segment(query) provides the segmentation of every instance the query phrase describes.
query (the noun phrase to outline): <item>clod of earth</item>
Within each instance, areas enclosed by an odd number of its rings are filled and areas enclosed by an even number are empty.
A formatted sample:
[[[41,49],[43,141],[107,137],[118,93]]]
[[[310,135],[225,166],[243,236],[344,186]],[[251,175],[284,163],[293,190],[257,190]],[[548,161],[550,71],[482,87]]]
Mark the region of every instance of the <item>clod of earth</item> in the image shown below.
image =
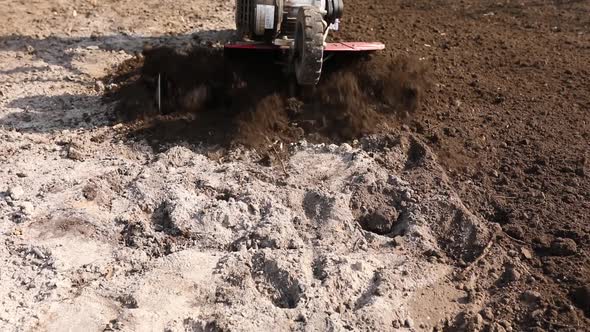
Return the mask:
[[[557,238],[551,243],[550,250],[553,255],[562,256],[567,256],[576,254],[577,250],[577,246],[576,242],[572,239],[568,238]]]
[[[573,298],[575,304],[588,316],[590,316],[590,285],[586,285],[575,288],[571,293],[571,297]]]

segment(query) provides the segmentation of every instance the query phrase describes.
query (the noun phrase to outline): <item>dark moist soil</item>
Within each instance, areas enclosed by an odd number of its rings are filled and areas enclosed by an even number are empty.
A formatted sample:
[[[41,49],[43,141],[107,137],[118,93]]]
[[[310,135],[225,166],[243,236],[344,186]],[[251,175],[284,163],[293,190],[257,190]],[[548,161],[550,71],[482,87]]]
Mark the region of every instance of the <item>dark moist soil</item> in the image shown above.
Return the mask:
[[[284,73],[284,67],[277,64],[280,55],[269,53],[224,51],[210,48],[196,48],[184,51],[163,47],[145,49],[142,54],[121,64],[106,80],[109,84],[114,83],[117,87],[104,97],[108,100],[117,100],[117,120],[131,122],[133,129],[130,135],[141,135],[158,145],[167,141],[190,140],[212,146],[230,147],[241,145],[267,151],[274,142],[294,142],[304,138],[317,142],[340,142],[352,140],[366,134],[390,131],[417,109],[427,84],[427,68],[414,59],[402,56],[389,59],[367,56],[334,56],[325,64],[321,81],[317,87],[296,87],[294,78]],[[161,112],[157,110],[155,97],[158,77],[161,85]]]
[[[428,63],[432,71],[433,87],[427,91],[411,126],[436,152],[462,198],[474,212],[501,226],[504,234],[499,244],[512,253],[530,252],[532,257],[524,260],[531,275],[505,285],[499,285],[485,289],[486,305],[494,314],[493,321],[507,320],[518,330],[543,331],[590,331],[589,289],[590,278],[590,1],[443,1],[347,0],[345,16],[337,39],[350,40],[382,41],[386,44],[385,61],[402,55]],[[522,295],[527,289],[541,293],[540,305],[531,305],[522,301]]]

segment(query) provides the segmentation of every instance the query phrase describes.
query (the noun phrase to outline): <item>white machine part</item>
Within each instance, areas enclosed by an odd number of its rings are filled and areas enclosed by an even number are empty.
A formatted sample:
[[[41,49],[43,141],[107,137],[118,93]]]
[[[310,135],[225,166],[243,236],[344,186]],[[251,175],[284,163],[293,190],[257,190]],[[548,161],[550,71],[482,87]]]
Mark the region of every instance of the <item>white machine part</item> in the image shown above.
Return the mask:
[[[285,15],[288,17],[296,17],[298,12],[299,8],[303,6],[312,6],[317,7],[321,11],[325,9],[326,5],[326,0],[285,0],[284,9]]]
[[[272,42],[276,39],[294,39],[296,21],[300,7],[314,7],[318,9],[323,18],[326,22],[325,27],[335,23],[342,16],[342,0],[236,0],[236,16],[235,16],[238,33],[242,39],[249,40],[256,40]]]
[[[287,51],[287,71],[294,73],[298,83],[302,85],[314,85],[318,83],[321,74],[326,39],[330,30],[336,30],[343,11],[343,0],[236,0],[236,23],[238,34],[243,41],[271,45]]]

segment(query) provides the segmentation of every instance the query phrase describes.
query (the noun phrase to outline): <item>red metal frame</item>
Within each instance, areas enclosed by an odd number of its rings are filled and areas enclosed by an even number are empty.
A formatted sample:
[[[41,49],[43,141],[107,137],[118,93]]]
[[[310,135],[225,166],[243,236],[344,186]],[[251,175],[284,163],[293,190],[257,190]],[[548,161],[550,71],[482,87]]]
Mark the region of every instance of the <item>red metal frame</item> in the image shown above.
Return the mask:
[[[381,50],[385,49],[385,44],[378,42],[337,42],[335,43],[326,43],[324,50],[326,52],[365,52]],[[249,43],[245,42],[243,43],[226,44],[224,47],[228,49],[236,49],[259,50],[271,50],[288,49],[288,47],[283,47],[272,44],[258,43]]]
[[[385,49],[385,44],[378,42],[340,42],[336,43],[327,43],[323,51],[334,52],[353,52],[374,51],[381,50]]]

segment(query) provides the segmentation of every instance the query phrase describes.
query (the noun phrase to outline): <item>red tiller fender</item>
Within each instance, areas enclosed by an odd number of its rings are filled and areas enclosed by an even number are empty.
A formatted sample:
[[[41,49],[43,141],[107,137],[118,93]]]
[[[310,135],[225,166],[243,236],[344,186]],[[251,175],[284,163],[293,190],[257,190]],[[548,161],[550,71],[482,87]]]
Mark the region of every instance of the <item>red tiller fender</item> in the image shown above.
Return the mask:
[[[333,43],[325,43],[324,52],[365,52],[376,51],[385,49],[385,44],[378,42],[337,42]],[[230,49],[259,50],[271,50],[290,49],[286,46],[280,46],[271,44],[240,42],[241,43],[226,44],[223,48]]]

